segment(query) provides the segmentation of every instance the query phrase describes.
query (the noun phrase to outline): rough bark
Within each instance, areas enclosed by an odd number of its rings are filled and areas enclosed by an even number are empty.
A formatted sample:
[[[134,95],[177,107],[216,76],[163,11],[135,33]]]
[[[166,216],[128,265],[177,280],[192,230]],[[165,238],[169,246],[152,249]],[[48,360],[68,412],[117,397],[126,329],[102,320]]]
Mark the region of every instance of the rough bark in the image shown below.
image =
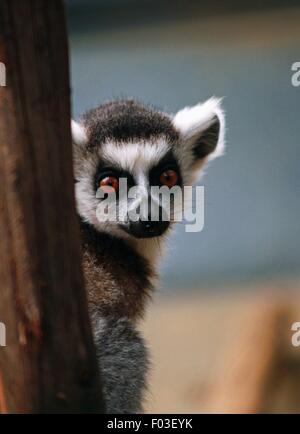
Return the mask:
[[[0,347],[0,408],[2,412],[97,412],[103,410],[96,359],[88,316],[82,274],[78,223],[76,217],[73,193],[73,178],[70,127],[70,107],[68,53],[64,11],[61,0],[0,0],[0,61],[6,64],[6,87],[0,87],[0,321],[6,325],[6,347]]]

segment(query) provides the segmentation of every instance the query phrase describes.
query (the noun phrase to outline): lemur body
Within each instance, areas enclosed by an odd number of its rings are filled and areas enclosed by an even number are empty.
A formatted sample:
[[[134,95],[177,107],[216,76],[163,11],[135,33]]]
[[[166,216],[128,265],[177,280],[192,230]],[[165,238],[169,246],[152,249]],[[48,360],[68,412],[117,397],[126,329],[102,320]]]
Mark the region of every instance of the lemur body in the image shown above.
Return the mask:
[[[90,314],[103,382],[106,406],[109,413],[134,413],[142,411],[142,404],[146,388],[146,377],[149,363],[145,344],[137,329],[137,322],[142,317],[147,299],[151,294],[156,274],[156,262],[159,258],[159,242],[172,226],[172,222],[158,221],[139,221],[103,222],[97,213],[97,207],[101,199],[96,197],[97,189],[108,186],[116,188],[118,179],[125,177],[129,183],[140,186],[143,196],[148,200],[150,186],[171,181],[180,186],[189,185],[195,180],[197,172],[209,158],[221,154],[223,149],[224,119],[218,100],[212,99],[203,104],[184,109],[173,117],[132,101],[118,101],[105,104],[86,113],[78,124],[73,122],[74,164],[77,209],[80,219],[83,248],[83,264]],[[118,207],[122,208],[124,198],[118,197]]]
[[[87,224],[81,223],[83,243],[83,263],[89,302],[89,306],[95,340],[99,358],[99,363],[102,374],[102,380],[107,412],[112,413],[133,413],[140,412],[146,385],[145,379],[148,366],[148,356],[146,347],[136,328],[136,323],[142,315],[146,299],[152,290],[151,278],[153,273],[148,262],[131,248],[122,240],[105,233],[97,233]]]

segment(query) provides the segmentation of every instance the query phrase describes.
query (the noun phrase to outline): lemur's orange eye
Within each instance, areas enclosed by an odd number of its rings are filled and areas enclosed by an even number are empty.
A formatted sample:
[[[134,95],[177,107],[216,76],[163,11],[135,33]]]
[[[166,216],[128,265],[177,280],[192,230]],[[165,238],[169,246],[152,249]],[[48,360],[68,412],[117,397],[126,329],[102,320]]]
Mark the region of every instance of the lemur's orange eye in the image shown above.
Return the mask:
[[[104,193],[110,193],[118,191],[119,187],[119,180],[115,177],[111,176],[107,176],[101,180],[99,184],[99,188],[101,188]]]
[[[170,188],[174,186],[177,183],[178,179],[178,175],[176,171],[171,169],[170,169],[162,172],[160,176],[160,183]]]

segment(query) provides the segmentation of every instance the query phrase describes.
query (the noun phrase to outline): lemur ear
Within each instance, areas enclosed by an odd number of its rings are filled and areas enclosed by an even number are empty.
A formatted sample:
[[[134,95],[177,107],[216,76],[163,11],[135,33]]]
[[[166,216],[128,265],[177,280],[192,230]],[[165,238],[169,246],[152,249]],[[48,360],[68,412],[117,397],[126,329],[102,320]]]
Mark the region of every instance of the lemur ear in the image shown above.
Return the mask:
[[[224,113],[221,107],[221,100],[216,98],[212,98],[203,103],[200,103],[192,107],[187,107],[179,111],[173,118],[173,125],[180,135],[181,141],[181,147],[180,152],[185,161],[189,155],[189,164],[197,166],[205,160],[210,160],[224,153],[225,118]]]
[[[75,145],[79,146],[83,146],[88,142],[88,138],[84,128],[81,124],[77,122],[72,119],[71,122],[71,126],[72,140]]]

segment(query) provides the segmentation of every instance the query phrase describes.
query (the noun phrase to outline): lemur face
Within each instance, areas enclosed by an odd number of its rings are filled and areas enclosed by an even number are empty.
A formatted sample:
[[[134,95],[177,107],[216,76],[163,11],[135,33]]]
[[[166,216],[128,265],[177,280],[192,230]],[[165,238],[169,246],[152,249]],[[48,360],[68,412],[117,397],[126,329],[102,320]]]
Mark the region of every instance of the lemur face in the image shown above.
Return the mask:
[[[107,232],[122,237],[147,238],[158,237],[165,233],[173,222],[174,205],[171,201],[171,213],[167,214],[162,201],[162,195],[158,198],[153,192],[162,187],[162,192],[192,184],[196,180],[198,172],[208,160],[222,153],[224,144],[224,117],[219,100],[211,99],[204,103],[181,110],[173,117],[132,101],[118,101],[105,104],[86,113],[79,124],[72,121],[72,129],[74,148],[74,162],[76,198],[78,212],[82,219],[94,226],[95,230]],[[107,211],[110,198],[116,206],[112,208],[115,218]],[[151,203],[158,205],[152,208]]]

